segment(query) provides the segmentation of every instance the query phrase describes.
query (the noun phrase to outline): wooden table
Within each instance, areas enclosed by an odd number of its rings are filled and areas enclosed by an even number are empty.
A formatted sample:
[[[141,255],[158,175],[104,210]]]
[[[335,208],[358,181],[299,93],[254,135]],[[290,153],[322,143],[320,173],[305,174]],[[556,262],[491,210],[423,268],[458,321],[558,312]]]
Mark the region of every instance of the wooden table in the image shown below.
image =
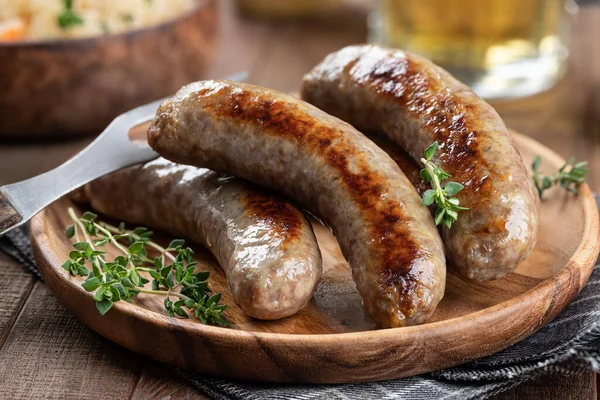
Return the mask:
[[[33,397],[86,399],[123,398],[199,398],[206,398],[188,383],[172,373],[167,367],[132,353],[102,338],[78,322],[60,305],[43,284],[6,255],[0,253],[0,398],[29,398]],[[555,89],[530,99],[494,104],[510,127],[535,138],[567,158],[572,155],[590,162],[589,180],[594,188],[600,188],[600,46],[596,43],[600,36],[600,5],[583,7],[574,24],[570,74]],[[301,76],[329,52],[351,43],[364,42],[366,33],[364,10],[359,8],[348,11],[341,17],[301,24],[270,23],[242,19],[237,16],[230,1],[223,1],[221,51],[210,76],[219,78],[241,70],[249,71],[249,82],[285,91],[298,91]],[[89,138],[67,142],[43,143],[0,144],[0,185],[20,180],[47,170],[62,162],[88,142]],[[552,376],[522,385],[501,395],[495,399],[537,398],[566,399],[596,399],[596,376],[591,373],[573,377]]]

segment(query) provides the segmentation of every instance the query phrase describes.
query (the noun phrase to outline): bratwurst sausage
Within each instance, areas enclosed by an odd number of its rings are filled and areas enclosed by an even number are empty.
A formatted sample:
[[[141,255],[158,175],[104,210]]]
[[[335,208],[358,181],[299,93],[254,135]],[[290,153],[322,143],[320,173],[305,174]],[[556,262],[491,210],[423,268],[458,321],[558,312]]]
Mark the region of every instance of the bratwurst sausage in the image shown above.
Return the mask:
[[[440,147],[433,161],[466,188],[457,194],[462,206],[470,207],[468,211],[459,212],[458,220],[449,229],[444,227],[442,234],[451,266],[461,275],[479,281],[501,278],[515,269],[520,262],[530,254],[536,242],[538,221],[538,200],[520,155],[502,120],[493,108],[448,73],[424,58],[402,51],[367,45],[347,47],[329,56],[304,77],[302,91],[302,98],[325,111],[350,123],[364,132],[382,131],[402,147],[416,160],[420,160],[428,146],[437,141]]]
[[[422,180],[420,174],[421,169],[414,159],[395,143],[391,141],[388,137],[382,134],[371,134],[367,137],[372,140],[375,144],[383,150],[394,160],[412,184],[419,195],[423,195],[425,191],[431,188],[430,185]]]
[[[351,268],[356,285],[368,313],[384,328],[421,323],[431,314],[443,295],[445,284],[445,262],[442,243],[428,210],[420,205],[420,198],[408,180],[390,157],[350,125],[316,108],[289,95],[251,85],[221,81],[202,81],[186,86],[160,106],[148,132],[149,145],[162,156],[174,161],[230,173],[283,193],[324,220],[332,229]]]
[[[261,319],[277,319],[292,315],[307,304],[321,276],[321,254],[310,224],[299,210],[290,203],[252,188],[250,184],[232,176],[187,166],[177,165],[162,158],[143,165],[134,166],[96,180],[86,186],[85,190],[93,208],[106,215],[132,223],[142,224],[199,242],[208,248],[217,259],[227,276],[229,287],[235,302],[247,315]],[[113,193],[119,193],[119,202],[114,201]]]

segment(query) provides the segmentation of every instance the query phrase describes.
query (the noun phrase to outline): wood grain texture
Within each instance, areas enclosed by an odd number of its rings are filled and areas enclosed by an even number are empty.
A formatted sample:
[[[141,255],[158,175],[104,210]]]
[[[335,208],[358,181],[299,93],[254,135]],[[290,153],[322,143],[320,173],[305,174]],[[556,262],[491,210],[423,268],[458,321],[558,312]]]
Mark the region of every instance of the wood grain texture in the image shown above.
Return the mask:
[[[1,191],[0,194],[0,231],[7,229],[22,221],[22,217],[19,212],[17,212],[8,199]]]
[[[0,347],[1,349],[11,330],[33,287],[36,278],[23,267],[15,262],[7,255],[0,253]]]
[[[195,10],[167,23],[126,33],[82,39],[0,43],[0,87],[2,91],[0,98],[0,137],[7,138],[42,137],[91,134],[100,133],[114,117],[130,109],[173,93],[183,85],[202,77],[214,54],[217,25],[218,0],[198,0],[199,4]]]
[[[530,335],[554,318],[580,290],[589,276],[598,253],[598,213],[590,188],[583,184],[577,197],[560,190],[551,190],[542,206],[539,241],[533,254],[521,264],[515,273],[502,280],[478,284],[468,284],[455,276],[449,275],[446,294],[429,324],[399,329],[374,330],[374,322],[362,312],[360,299],[335,240],[326,228],[317,227],[316,232],[324,259],[324,277],[309,306],[293,317],[271,322],[253,320],[247,317],[233,304],[224,275],[212,257],[199,247],[197,252],[200,268],[211,270],[212,290],[223,292],[223,301],[230,306],[226,315],[233,323],[231,328],[206,327],[193,320],[182,320],[165,317],[160,298],[142,295],[134,304],[118,303],[103,318],[98,314],[90,294],[81,289],[80,279],[71,277],[60,266],[70,250],[70,244],[64,237],[64,229],[70,222],[65,210],[70,204],[65,198],[51,206],[32,221],[32,234],[36,259],[47,284],[60,301],[84,323],[104,336],[136,352],[167,363],[217,376],[281,382],[353,382],[404,377],[458,364],[496,352]],[[564,161],[557,155],[530,139],[517,135],[516,140],[524,157],[529,163],[537,153],[547,162],[545,168],[554,169]],[[137,339],[141,331],[149,339],[142,342]]]
[[[490,397],[489,400],[511,400],[534,399],[546,399],[559,400],[563,399],[582,400],[597,400],[595,373],[586,374],[567,376],[556,375],[548,376],[529,381],[503,393]]]
[[[42,398],[49,399],[117,399],[128,398],[134,388],[143,359],[136,355],[108,341],[104,340],[83,326],[59,304],[44,284],[38,280],[20,316],[0,352],[0,392],[3,398],[18,399]]]
[[[198,392],[186,379],[179,375],[172,369],[164,365],[154,361],[148,360],[141,373],[135,388],[131,396],[130,400],[163,399],[171,399],[204,400],[210,398]]]

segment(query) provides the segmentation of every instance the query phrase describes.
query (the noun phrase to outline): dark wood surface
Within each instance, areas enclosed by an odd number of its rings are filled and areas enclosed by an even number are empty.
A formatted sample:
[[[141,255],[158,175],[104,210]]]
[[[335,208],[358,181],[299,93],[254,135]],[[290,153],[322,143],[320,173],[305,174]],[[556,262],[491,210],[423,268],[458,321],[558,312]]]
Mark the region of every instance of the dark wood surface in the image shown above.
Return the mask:
[[[100,337],[85,327],[61,306],[44,285],[7,256],[0,254],[0,398],[28,398],[32,397],[97,399],[104,398],[205,398],[187,382],[169,372],[166,367],[138,356]],[[510,127],[533,137],[565,157],[573,156],[590,161],[590,185],[597,190],[600,186],[600,47],[597,43],[600,33],[600,6],[583,6],[573,26],[573,41],[569,76],[553,90],[533,98],[495,105]],[[324,19],[307,25],[272,23],[238,19],[229,1],[223,1],[221,45],[211,76],[220,77],[245,69],[250,73],[249,82],[287,91],[298,91],[300,77],[327,53],[347,44],[365,41],[364,12],[358,10],[342,18]],[[45,171],[61,163],[90,140],[82,140],[54,143],[0,143],[0,184],[14,182]],[[548,398],[557,399],[596,399],[596,375],[589,373],[571,377],[550,376],[523,385],[499,395],[496,399]]]

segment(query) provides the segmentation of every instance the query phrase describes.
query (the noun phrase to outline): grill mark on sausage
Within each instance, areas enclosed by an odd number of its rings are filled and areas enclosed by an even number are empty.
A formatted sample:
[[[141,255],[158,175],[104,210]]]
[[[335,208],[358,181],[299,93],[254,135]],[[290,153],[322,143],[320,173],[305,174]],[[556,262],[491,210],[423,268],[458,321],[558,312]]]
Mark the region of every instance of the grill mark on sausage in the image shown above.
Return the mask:
[[[472,105],[458,100],[455,95],[422,73],[422,69],[412,60],[396,57],[385,57],[375,62],[369,70],[359,68],[361,55],[353,62],[349,64],[348,77],[358,84],[369,84],[379,92],[393,98],[411,116],[407,119],[417,120],[427,116],[426,126],[433,132],[434,141],[438,141],[440,149],[439,156],[450,174],[460,176],[460,183],[484,191],[488,189],[489,185],[481,187],[486,181],[480,171],[489,169],[482,152],[486,150],[480,148],[477,138],[480,134],[465,116],[471,114]]]
[[[262,99],[243,91],[224,85],[220,91],[221,96],[226,90],[230,101],[214,103],[203,101],[203,109],[219,117],[230,119],[234,118],[244,124],[261,124],[264,131],[270,135],[288,138],[324,157],[330,166],[339,171],[345,184],[366,217],[373,222],[371,228],[371,237],[376,239],[369,249],[380,257],[381,263],[381,271],[386,278],[379,281],[381,285],[389,286],[400,282],[403,286],[402,291],[411,291],[420,284],[419,279],[408,274],[415,259],[428,258],[411,238],[410,230],[402,221],[409,220],[410,216],[405,215],[399,204],[381,198],[384,188],[384,176],[371,172],[365,172],[369,166],[360,154],[352,156],[359,162],[353,173],[346,155],[354,153],[354,148],[344,142],[343,136],[339,130],[318,124],[315,119],[298,110],[293,104]],[[200,90],[193,96],[198,98],[211,96],[211,91]]]
[[[244,200],[246,205],[247,213],[257,217],[262,221],[270,226],[272,234],[281,237],[283,240],[282,245],[284,251],[290,243],[301,235],[303,227],[303,221],[297,209],[290,203],[281,199],[275,198],[248,189],[244,196]]]
[[[418,160],[431,142],[438,140],[441,148],[434,158],[435,163],[452,175],[452,180],[464,184],[466,189],[456,194],[462,204],[471,210],[463,212],[453,229],[441,228],[450,262],[461,276],[479,281],[501,278],[512,271],[532,250],[536,240],[537,224],[537,196],[510,134],[494,109],[445,71],[427,60],[407,52],[370,45],[366,46],[350,46],[331,54],[303,78],[302,98],[370,133],[382,131]]]
[[[230,284],[237,281],[241,286],[239,291],[232,293],[235,302],[246,314],[259,318],[278,319],[296,312],[308,302],[313,290],[301,297],[296,297],[296,293],[306,293],[301,289],[307,285],[316,285],[321,268],[321,260],[310,224],[293,204],[266,192],[252,189],[250,184],[226,174],[168,163],[153,161],[147,164],[130,167],[101,178],[87,185],[88,193],[102,194],[89,197],[94,208],[107,215],[132,223],[143,223],[157,229],[201,243],[219,260]],[[246,283],[228,274],[235,268],[261,267],[270,265],[274,260],[278,263],[272,267],[253,274],[253,278]],[[259,282],[264,279],[272,279],[278,289],[268,293],[250,282]],[[263,254],[249,257],[240,257],[257,239]],[[287,259],[295,265],[293,279],[282,281],[274,273],[289,271]],[[121,197],[119,202],[112,201],[106,193],[123,192],[127,195]]]

